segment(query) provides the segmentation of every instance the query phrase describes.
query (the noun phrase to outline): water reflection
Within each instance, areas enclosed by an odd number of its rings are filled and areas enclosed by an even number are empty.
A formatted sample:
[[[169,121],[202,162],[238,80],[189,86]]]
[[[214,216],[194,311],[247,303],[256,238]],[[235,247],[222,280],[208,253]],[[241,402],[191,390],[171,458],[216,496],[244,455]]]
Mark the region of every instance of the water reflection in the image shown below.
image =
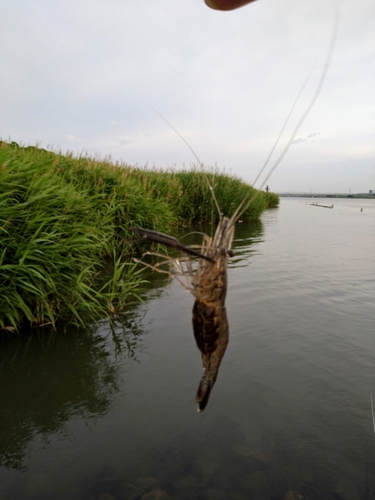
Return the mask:
[[[234,242],[233,243],[234,257],[229,260],[229,268],[238,267],[243,267],[247,266],[248,257],[252,254],[256,252],[256,245],[263,241],[264,229],[261,221],[256,221],[243,224],[240,223],[236,225]]]
[[[125,359],[137,360],[137,354],[142,348],[142,338],[145,332],[141,327],[139,312],[133,312],[85,329],[73,327],[56,332],[37,331],[21,336],[4,337],[0,339],[1,360],[0,365],[0,400],[2,406],[0,420],[0,465],[19,470],[25,469],[24,460],[29,445],[38,434],[45,438],[61,430],[66,422],[74,416],[86,418],[105,414],[119,389],[118,372]]]
[[[2,407],[0,417],[0,464],[11,469],[26,470],[25,460],[31,443],[39,436],[45,438],[64,429],[64,425],[74,416],[86,419],[106,414],[120,388],[119,371],[126,359],[137,362],[139,354],[142,350],[145,331],[142,322],[146,307],[134,306],[134,310],[87,328],[65,327],[56,332],[37,330],[18,336],[7,336],[0,338],[0,378],[0,399]],[[262,223],[257,223],[237,226],[234,245],[236,252],[230,265],[237,267],[253,250],[250,245],[262,237]],[[161,298],[169,279],[166,275],[150,271],[147,276],[148,283],[145,292],[146,300]],[[194,227],[195,232],[185,239],[186,244],[201,244],[201,231],[210,234],[212,226]],[[184,230],[178,236],[183,236]]]

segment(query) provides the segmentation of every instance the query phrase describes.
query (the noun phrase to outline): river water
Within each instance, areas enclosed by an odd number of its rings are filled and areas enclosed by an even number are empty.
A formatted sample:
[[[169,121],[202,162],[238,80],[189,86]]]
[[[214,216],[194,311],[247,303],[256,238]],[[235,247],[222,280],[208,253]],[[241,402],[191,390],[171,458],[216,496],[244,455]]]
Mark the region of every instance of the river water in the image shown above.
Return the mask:
[[[235,256],[230,260],[227,311],[230,328],[230,342],[208,405],[204,413],[196,413],[194,398],[203,367],[193,338],[191,322],[192,296],[176,283],[167,286],[166,276],[150,273],[151,284],[144,301],[111,324],[105,321],[84,330],[68,328],[54,335],[44,333],[1,339],[0,386],[0,499],[80,499],[84,500],[187,499],[216,500],[375,499],[375,438],[370,396],[375,390],[375,200],[333,199],[334,209],[311,206],[311,202],[331,205],[325,199],[281,199],[280,208],[265,212],[260,223],[237,225],[234,246]]]

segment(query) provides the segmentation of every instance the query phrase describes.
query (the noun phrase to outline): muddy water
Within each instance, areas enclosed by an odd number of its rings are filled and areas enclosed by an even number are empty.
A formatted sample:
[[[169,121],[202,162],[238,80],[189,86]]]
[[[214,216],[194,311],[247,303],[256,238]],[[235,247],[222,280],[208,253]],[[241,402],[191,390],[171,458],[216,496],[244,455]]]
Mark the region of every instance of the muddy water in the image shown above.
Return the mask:
[[[375,392],[375,238],[375,200],[334,200],[333,210],[309,205],[317,199],[282,199],[280,208],[265,213],[260,224],[237,225],[234,257],[230,263],[227,308],[230,327],[230,343],[206,411],[196,414],[194,396],[202,372],[200,356],[193,339],[191,323],[192,297],[175,283],[168,288],[164,276],[150,276],[153,282],[144,305],[136,306],[112,325],[105,321],[84,330],[68,329],[53,335],[44,334],[1,340],[0,362],[0,499],[88,499],[99,500],[157,498],[220,500],[305,498],[310,499],[375,499],[375,440],[369,393]]]

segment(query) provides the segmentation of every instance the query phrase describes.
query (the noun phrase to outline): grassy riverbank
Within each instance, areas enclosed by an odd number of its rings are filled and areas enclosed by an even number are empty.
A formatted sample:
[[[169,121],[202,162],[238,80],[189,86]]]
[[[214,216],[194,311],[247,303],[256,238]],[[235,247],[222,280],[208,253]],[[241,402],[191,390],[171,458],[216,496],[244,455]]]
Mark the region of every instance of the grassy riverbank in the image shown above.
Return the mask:
[[[131,225],[167,232],[179,225],[218,220],[218,216],[206,178],[207,176],[214,189],[220,207],[225,215],[230,215],[249,191],[255,190],[234,177],[211,170],[205,175],[199,170],[174,171],[148,170],[88,157],[58,154],[34,147],[21,147],[14,143],[0,143],[0,329],[16,330],[25,325],[55,324],[60,318],[80,324],[105,316],[125,307],[130,298],[139,291],[142,281],[142,270],[130,263],[129,255],[135,248],[128,243],[135,236],[127,231]],[[260,193],[242,216],[242,220],[257,220],[266,206],[277,206],[278,198],[271,193]]]

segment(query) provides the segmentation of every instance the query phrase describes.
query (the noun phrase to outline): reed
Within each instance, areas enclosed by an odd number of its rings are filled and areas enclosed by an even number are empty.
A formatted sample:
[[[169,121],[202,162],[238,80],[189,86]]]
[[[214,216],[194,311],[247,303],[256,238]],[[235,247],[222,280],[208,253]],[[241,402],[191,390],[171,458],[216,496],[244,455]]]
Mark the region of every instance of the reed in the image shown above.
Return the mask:
[[[263,195],[266,201],[266,208],[277,208],[279,204],[279,196],[276,194],[272,192],[264,192]]]
[[[154,195],[163,198],[172,209],[176,218],[175,223],[182,225],[206,222],[218,223],[220,216],[215,205],[214,200],[210,186],[211,186],[223,215],[230,216],[247,195],[250,200],[258,191],[233,175],[229,175],[221,172],[216,168],[207,168],[203,171],[201,167],[194,166],[189,169],[166,171],[158,170],[134,169],[133,172],[148,190],[153,191]],[[259,192],[242,216],[242,220],[247,221],[259,219],[264,209],[272,206],[269,200],[273,200],[273,206],[278,206],[278,196],[273,193]]]
[[[20,148],[2,143],[0,153],[0,294],[0,329],[17,330],[25,323],[33,325],[55,324],[61,317],[80,325],[114,311],[113,303],[124,304],[142,283],[141,271],[135,271],[135,266],[125,261],[126,252],[120,246],[127,233],[121,224],[124,207],[117,193],[112,171],[102,182],[98,176],[102,171],[100,164],[88,169],[87,161],[56,155],[33,148]],[[128,215],[128,219],[138,223],[155,224],[153,207],[144,193],[132,182],[127,185],[128,200],[145,198],[144,211]],[[122,257],[116,259],[112,274],[100,288],[95,286],[99,275],[107,274],[107,259],[116,254]],[[169,221],[171,217],[166,206],[160,208],[160,219]],[[120,269],[122,278],[118,276]]]
[[[130,262],[130,253],[137,248],[127,242],[135,237],[127,231],[130,225],[168,232],[176,225],[217,220],[218,216],[207,180],[212,185],[223,213],[229,216],[251,188],[236,178],[211,169],[206,175],[197,169],[179,171],[133,168],[127,165],[70,154],[55,153],[35,147],[21,147],[14,143],[0,142],[0,297],[0,329],[19,330],[24,325],[54,325],[61,319],[81,325],[125,308],[134,295],[139,297],[144,280],[142,275],[143,271]],[[261,193],[242,217],[243,220],[257,219],[268,203],[265,193]]]

